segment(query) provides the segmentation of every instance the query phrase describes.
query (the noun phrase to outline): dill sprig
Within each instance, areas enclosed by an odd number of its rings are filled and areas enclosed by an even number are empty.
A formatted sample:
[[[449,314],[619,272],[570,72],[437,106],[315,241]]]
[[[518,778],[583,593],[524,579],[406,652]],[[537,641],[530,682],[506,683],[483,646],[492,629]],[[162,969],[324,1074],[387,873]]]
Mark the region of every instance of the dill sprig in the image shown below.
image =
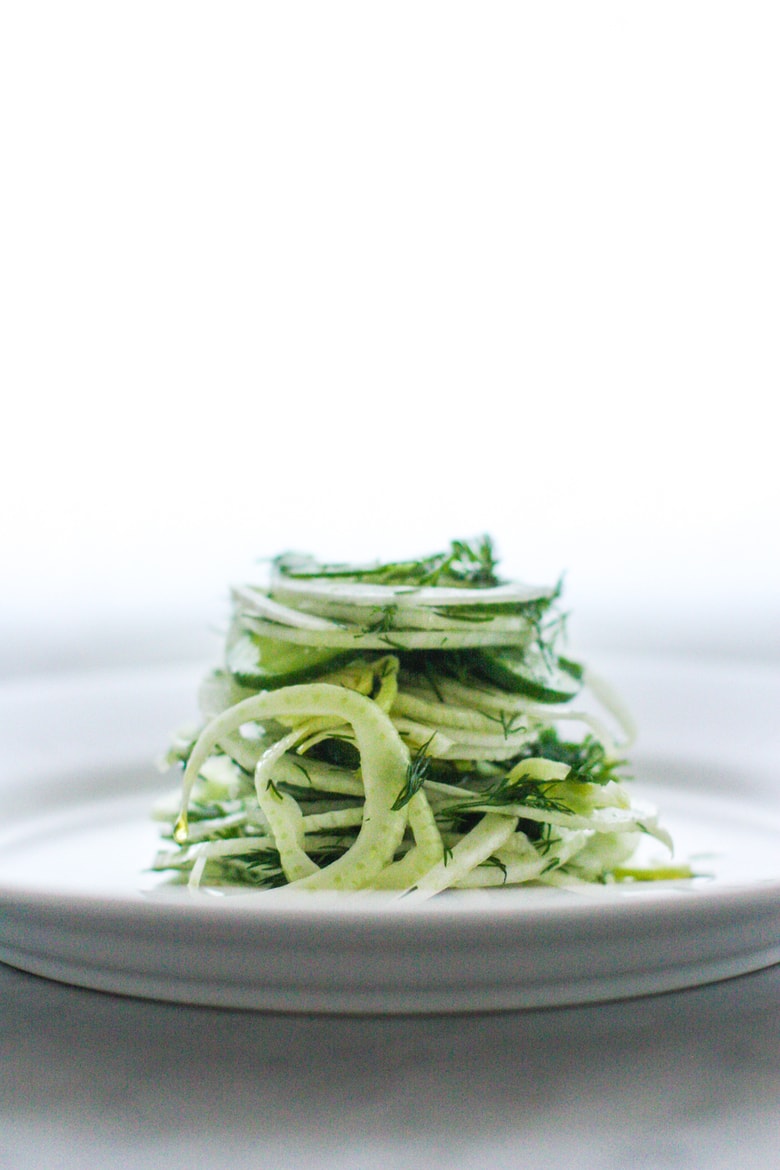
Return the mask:
[[[471,796],[466,800],[452,804],[442,810],[442,815],[448,819],[487,809],[498,808],[514,805],[522,805],[535,810],[545,812],[557,812],[569,814],[574,810],[563,801],[549,794],[550,790],[556,787],[557,782],[543,783],[523,778],[513,781],[506,775],[479,794]]]
[[[508,739],[510,735],[527,730],[524,721],[524,716],[522,712],[512,712],[502,711],[497,715],[492,715],[486,711],[481,713],[484,718],[501,726],[504,738]]]
[[[344,564],[319,564],[287,555],[275,558],[274,565],[279,572],[288,577],[301,580],[319,578],[389,585],[408,585],[419,586],[442,585],[481,588],[493,587],[501,583],[496,573],[497,562],[491,538],[484,535],[472,540],[453,540],[448,550],[415,560],[387,562],[364,566]]]
[[[495,855],[492,855],[480,864],[480,867],[491,868],[497,868],[502,872],[505,885],[508,877],[508,870],[506,865]]]
[[[513,762],[518,763],[525,759],[539,757],[568,765],[571,770],[565,779],[567,783],[589,783],[604,785],[611,781],[618,781],[626,779],[622,771],[627,761],[609,757],[603,744],[591,734],[587,734],[579,741],[562,740],[554,727],[543,730],[535,739],[524,746]]]
[[[419,748],[411,758],[407,769],[405,782],[400,790],[392,807],[393,811],[398,811],[405,806],[422,787],[427,777],[431,763],[431,759],[426,753],[433,736]]]
[[[358,635],[369,634],[381,634],[390,632],[394,629],[398,611],[398,605],[390,605],[382,608],[377,608],[376,615],[358,630]]]

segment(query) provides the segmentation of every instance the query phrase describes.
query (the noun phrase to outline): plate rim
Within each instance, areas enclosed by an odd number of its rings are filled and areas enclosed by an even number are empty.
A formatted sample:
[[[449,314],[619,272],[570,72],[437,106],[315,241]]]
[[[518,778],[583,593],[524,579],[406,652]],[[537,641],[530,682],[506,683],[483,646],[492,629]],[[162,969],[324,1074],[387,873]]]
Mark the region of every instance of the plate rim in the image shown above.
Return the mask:
[[[488,917],[484,891],[465,891],[405,907],[402,900],[374,895],[317,895],[277,891],[222,898],[177,887],[163,891],[106,891],[46,889],[0,879],[0,961],[30,972],[85,987],[148,998],[259,1010],[402,1013],[408,1009],[386,992],[351,990],[352,1006],[336,993],[329,996],[311,990],[287,1004],[255,987],[238,992],[208,986],[208,979],[187,992],[183,981],[126,973],[112,976],[108,966],[81,976],[64,958],[66,935],[102,931],[105,938],[125,930],[138,941],[164,932],[171,940],[198,932],[223,944],[264,932],[287,936],[292,947],[318,941],[332,949],[336,936],[357,946],[362,936],[381,930],[385,944],[405,938],[407,949],[427,936],[456,932],[463,954],[470,934],[496,940],[524,931],[539,940],[562,929],[572,945],[585,934],[619,945],[634,928],[644,941],[696,923],[705,938],[727,924],[733,929],[728,955],[711,953],[697,977],[679,961],[663,974],[659,965],[640,975],[616,975],[571,997],[550,985],[545,993],[503,984],[484,999],[466,987],[457,1005],[448,1004],[436,990],[413,1011],[477,1011],[601,1002],[699,985],[780,963],[780,861],[777,877],[688,884],[680,880],[645,887],[631,896],[600,897],[598,891],[554,903],[518,905],[524,898],[523,888],[491,892]],[[22,955],[22,947],[9,945],[8,926],[24,919],[33,932],[59,927],[61,956]],[[105,757],[96,768],[81,800],[110,799],[110,786],[103,777],[108,768],[150,771],[152,760],[139,752],[131,759],[126,752]],[[196,669],[189,665],[131,672],[126,684],[135,686],[151,673],[164,686],[194,678]],[[777,808],[764,809],[759,793],[753,792],[746,810],[748,821],[769,812],[770,831],[780,827]],[[744,914],[756,939],[742,947],[732,925]],[[62,688],[96,683],[96,672],[57,679]],[[120,691],[127,672],[111,671],[112,679]],[[79,802],[65,802],[58,809],[71,813]],[[143,797],[153,799],[154,786],[149,782]],[[0,689],[0,698],[15,692],[5,684]],[[673,792],[670,786],[657,781],[652,787]],[[40,784],[57,781],[50,771]],[[754,943],[766,933],[763,950]],[[24,692],[35,694],[25,679]],[[721,790],[711,799],[726,800]],[[114,800],[128,794],[113,792]]]

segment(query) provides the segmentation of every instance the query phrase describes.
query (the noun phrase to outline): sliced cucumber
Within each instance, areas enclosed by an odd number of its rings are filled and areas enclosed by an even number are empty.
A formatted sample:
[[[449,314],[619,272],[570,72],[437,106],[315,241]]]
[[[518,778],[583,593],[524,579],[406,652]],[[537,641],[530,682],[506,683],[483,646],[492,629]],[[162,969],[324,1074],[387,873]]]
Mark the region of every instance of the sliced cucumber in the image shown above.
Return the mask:
[[[235,625],[227,638],[226,655],[226,665],[229,672],[241,685],[261,689],[270,689],[307,681],[354,658],[354,654],[327,647],[316,647],[289,642],[258,634]]]
[[[583,666],[557,655],[552,667],[541,655],[515,648],[501,648],[494,650],[475,650],[468,655],[470,669],[480,677],[497,685],[505,690],[544,702],[565,702],[575,698],[582,686]]]

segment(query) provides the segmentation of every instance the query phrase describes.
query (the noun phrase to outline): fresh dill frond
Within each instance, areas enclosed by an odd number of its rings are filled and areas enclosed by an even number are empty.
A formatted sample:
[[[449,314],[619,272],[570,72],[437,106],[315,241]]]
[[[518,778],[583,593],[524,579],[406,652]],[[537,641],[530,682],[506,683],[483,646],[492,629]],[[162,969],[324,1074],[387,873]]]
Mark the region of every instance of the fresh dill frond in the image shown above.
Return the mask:
[[[522,712],[512,712],[502,711],[497,715],[492,715],[487,710],[481,713],[483,718],[496,723],[501,727],[505,739],[507,739],[512,735],[526,730],[526,724],[523,722],[524,716]]]
[[[508,871],[507,867],[499,858],[493,855],[480,864],[480,868],[486,867],[499,869],[503,875],[504,883],[506,883],[508,876]]]
[[[404,807],[422,787],[428,774],[431,763],[430,757],[426,753],[434,736],[431,736],[428,741],[419,748],[411,758],[407,770],[405,782],[398,794],[392,806],[393,811],[397,811]]]
[[[476,810],[482,811],[486,809],[499,808],[514,805],[523,805],[536,811],[570,814],[573,811],[569,805],[554,796],[548,794],[550,789],[556,788],[555,782],[547,784],[521,778],[513,781],[506,776],[501,777],[498,781],[478,795],[473,795],[461,802],[456,802],[442,810],[442,815],[449,819],[472,813]]]
[[[372,565],[322,564],[290,554],[274,558],[273,563],[277,571],[285,576],[300,580],[321,578],[388,585],[428,586],[432,585],[467,586],[473,588],[486,588],[501,584],[496,572],[497,563],[490,537],[485,535],[472,540],[453,540],[448,550],[415,560],[387,562]]]
[[[528,758],[540,757],[568,765],[571,770],[566,778],[567,782],[591,783],[601,785],[614,781],[627,779],[621,770],[626,764],[626,760],[616,760],[609,757],[603,744],[591,734],[587,734],[579,741],[562,740],[553,727],[545,729],[516,756],[515,763]]]
[[[559,839],[555,834],[552,826],[547,822],[530,821],[523,823],[523,832],[533,843],[536,850],[540,855],[545,856],[557,844]]]
[[[360,629],[359,634],[377,634],[388,633],[397,627],[395,626],[398,610],[398,605],[390,605],[377,608],[376,616],[369,621]]]

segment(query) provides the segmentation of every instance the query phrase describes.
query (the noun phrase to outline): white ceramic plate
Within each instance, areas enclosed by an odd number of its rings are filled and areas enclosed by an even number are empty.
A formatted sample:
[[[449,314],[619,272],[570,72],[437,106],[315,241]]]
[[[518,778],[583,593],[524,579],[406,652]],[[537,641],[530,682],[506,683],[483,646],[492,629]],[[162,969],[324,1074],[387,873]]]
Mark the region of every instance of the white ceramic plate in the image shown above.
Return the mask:
[[[199,673],[187,668],[32,680],[0,687],[0,718],[4,756],[0,778],[0,960],[24,970],[85,987],[181,1002],[283,1011],[330,1012],[477,1011],[584,1003],[664,991],[715,981],[780,962],[780,784],[776,777],[780,670],[638,660],[610,663],[613,678],[633,705],[644,732],[635,760],[636,784],[660,806],[682,854],[704,875],[693,881],[596,888],[585,896],[544,889],[473,891],[411,907],[373,897],[198,895],[164,887],[145,869],[157,848],[157,829],[148,817],[152,800],[170,785],[150,763],[166,746],[169,731],[191,718]]]

